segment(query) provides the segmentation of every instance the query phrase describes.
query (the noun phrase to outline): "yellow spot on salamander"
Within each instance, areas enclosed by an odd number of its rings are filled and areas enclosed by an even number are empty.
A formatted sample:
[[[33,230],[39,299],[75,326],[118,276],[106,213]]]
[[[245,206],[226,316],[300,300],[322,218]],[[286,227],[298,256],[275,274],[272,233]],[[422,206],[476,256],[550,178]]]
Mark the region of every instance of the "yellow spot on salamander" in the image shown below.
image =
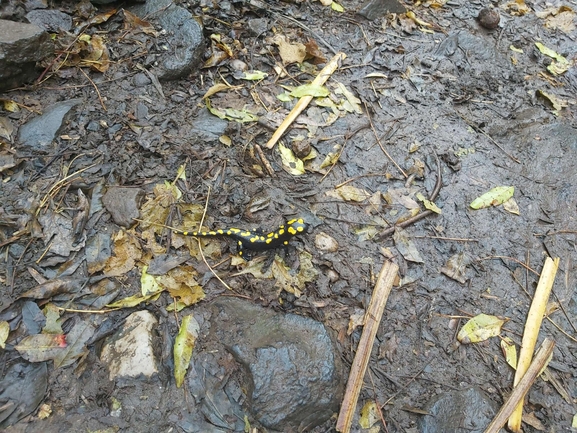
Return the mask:
[[[291,225],[295,223],[297,221],[296,219],[292,219],[288,221],[287,224],[287,225]]]
[[[267,235],[268,238],[272,238],[275,234],[276,233],[272,232]]]
[[[257,242],[259,239],[259,237],[257,236],[253,236],[255,237],[252,237],[249,239],[251,243]]]
[[[243,231],[245,232],[241,232],[240,235],[244,237],[248,237],[252,235],[253,234],[249,231]]]
[[[203,235],[201,236],[205,236],[208,234],[205,232],[200,233]]]
[[[237,233],[241,232],[241,230],[237,228],[229,228],[228,230],[229,234],[228,232],[229,235],[231,231],[233,233]]]
[[[288,231],[291,235],[296,235],[297,231],[293,228],[295,227],[290,227],[289,226]]]
[[[209,234],[213,236],[217,235],[218,234],[214,231],[210,231]]]
[[[217,233],[221,235],[225,234],[224,233],[224,231],[220,229],[216,231],[218,232]]]
[[[273,241],[271,240],[273,239],[269,238],[265,240],[266,244],[269,244]]]
[[[283,243],[284,245],[288,245],[290,243],[288,241],[284,241]]]
[[[304,227],[302,226],[297,226],[296,230],[299,232],[303,232],[304,231]]]
[[[282,228],[278,230],[278,235],[283,235],[285,233],[284,228],[283,230]]]

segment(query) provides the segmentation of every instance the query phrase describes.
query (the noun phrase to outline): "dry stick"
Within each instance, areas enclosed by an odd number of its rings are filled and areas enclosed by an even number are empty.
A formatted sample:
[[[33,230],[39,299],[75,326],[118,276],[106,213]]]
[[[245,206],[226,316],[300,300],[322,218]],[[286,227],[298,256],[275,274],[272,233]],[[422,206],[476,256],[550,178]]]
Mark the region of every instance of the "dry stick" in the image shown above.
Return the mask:
[[[302,111],[306,108],[313,98],[312,96],[305,96],[300,99],[272,136],[265,146],[268,148],[272,148],[286,131],[287,129],[294,121]],[[336,54],[311,83],[312,86],[322,86],[335,71],[339,65],[340,61],[344,60],[347,56],[341,52]]]
[[[539,349],[529,367],[523,377],[515,387],[509,397],[503,405],[493,420],[486,429],[484,433],[498,433],[509,417],[514,411],[517,404],[522,403],[524,397],[533,383],[548,361],[552,353],[555,343],[551,338],[546,338]]]
[[[519,359],[514,380],[515,387],[524,376],[531,362],[540,327],[543,319],[550,293],[554,282],[559,262],[559,258],[552,259],[548,256],[545,261],[537,287],[528,314],[523,335]],[[508,428],[515,433],[520,432],[523,407],[522,399],[517,405],[508,422]]]
[[[345,433],[349,433],[360,392],[363,383],[363,379],[368,365],[373,344],[386,303],[399,269],[395,263],[387,261],[383,265],[377,279],[373,293],[365,317],[363,330],[351,369],[345,393],[336,426],[336,430]]]

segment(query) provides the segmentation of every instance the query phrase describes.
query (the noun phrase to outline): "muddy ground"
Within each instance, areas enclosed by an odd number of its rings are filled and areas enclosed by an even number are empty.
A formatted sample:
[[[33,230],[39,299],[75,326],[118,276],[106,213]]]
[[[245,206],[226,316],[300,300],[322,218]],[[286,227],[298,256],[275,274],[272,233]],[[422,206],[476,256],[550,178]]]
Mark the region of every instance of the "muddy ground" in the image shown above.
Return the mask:
[[[425,431],[421,421],[435,396],[470,387],[481,389],[498,408],[511,391],[514,372],[501,353],[499,337],[478,344],[460,345],[455,336],[467,318],[482,313],[509,318],[502,333],[520,344],[528,308],[546,256],[561,258],[552,299],[558,306],[543,324],[540,341],[548,335],[556,341],[550,381],[537,380],[529,394],[525,411],[531,416],[523,431],[568,432],[577,409],[576,313],[577,158],[576,79],[575,66],[555,76],[546,68],[556,61],[536,48],[537,41],[574,62],[577,52],[575,27],[552,27],[545,2],[527,2],[527,13],[519,13],[520,4],[496,3],[501,19],[497,29],[484,29],[476,19],[483,4],[466,2],[408,5],[420,23],[400,14],[367,19],[355,13],[361,3],[348,0],[343,14],[315,2],[304,1],[259,8],[247,2],[181,3],[203,23],[206,46],[203,61],[218,63],[175,80],[156,83],[142,69],[154,70],[155,55],[165,49],[158,35],[131,32],[124,27],[121,13],[87,31],[104,35],[112,61],[106,72],[66,67],[35,86],[17,89],[1,96],[27,106],[16,115],[1,111],[19,128],[57,101],[79,100],[53,143],[42,149],[12,145],[20,163],[1,173],[0,202],[1,255],[0,278],[4,311],[15,303],[19,295],[37,284],[35,272],[50,280],[77,272],[68,268],[84,250],[71,247],[66,262],[51,262],[44,257],[48,243],[37,221],[42,212],[64,212],[72,217],[79,206],[79,188],[90,199],[97,189],[114,185],[140,188],[149,200],[156,185],[175,180],[179,166],[186,164],[185,176],[176,182],[183,194],[177,202],[206,206],[206,227],[239,226],[273,228],[290,218],[302,216],[312,227],[287,250],[285,261],[296,270],[303,251],[310,253],[318,277],[304,285],[301,296],[279,290],[274,281],[247,275],[233,276],[237,269],[228,259],[235,249],[231,242],[217,242],[222,258],[206,257],[239,296],[277,312],[287,311],[316,319],[330,329],[348,372],[362,327],[347,335],[348,320],[367,306],[382,261],[392,259],[400,265],[401,285],[392,289],[377,337],[358,408],[371,398],[381,405],[388,432]],[[313,104],[283,138],[285,146],[313,147],[320,162],[331,152],[341,154],[331,170],[312,165],[300,176],[288,173],[277,149],[266,149],[276,119],[284,118],[295,102],[280,102],[276,97],[284,88],[309,82],[322,66],[283,64],[274,35],[284,35],[290,43],[315,41],[325,60],[342,51],[347,57],[328,82],[333,95],[338,81],[359,98],[360,111],[340,112],[334,123],[327,120],[331,110]],[[116,392],[96,373],[79,388],[73,366],[57,370],[49,366],[48,391],[43,401],[53,407],[52,428],[57,431],[59,420],[82,419],[86,403],[106,407],[107,403],[83,401],[83,390],[95,388],[103,399]],[[410,216],[418,192],[427,197],[440,185],[435,204],[442,210],[404,228],[420,257],[408,254],[405,241],[382,233],[388,225]],[[175,392],[172,399],[159,399],[141,419],[148,424],[134,427],[127,418],[121,431],[171,431],[167,415],[180,402]],[[261,122],[223,122],[208,112],[202,97],[217,82],[236,87],[212,97],[213,106],[251,111],[261,118]],[[496,186],[514,186],[518,215],[500,205],[474,211],[469,205],[475,198]],[[80,236],[118,232],[120,228],[107,209],[81,229]],[[193,311],[228,293],[219,280],[207,277],[200,283],[207,298],[184,311]],[[118,299],[135,294],[140,284],[139,271],[123,274]],[[345,182],[368,194],[357,201],[326,194]],[[38,431],[47,428],[35,413],[12,427],[13,431]],[[81,169],[83,175],[55,192],[48,203],[41,201],[58,181]],[[461,259],[459,281],[440,272],[452,256]],[[238,77],[243,67],[269,73],[262,81],[245,81]],[[0,353],[1,372],[19,359],[16,351]],[[157,304],[133,307],[158,311],[172,301],[166,292]],[[260,145],[275,174],[271,177],[253,146]],[[178,227],[182,219],[176,205],[165,224]],[[324,247],[318,236],[324,233],[338,243],[338,248]],[[193,257],[185,262],[204,274],[207,267]],[[172,333],[177,330],[175,314],[164,314]],[[331,431],[336,422],[332,418],[314,431]],[[213,60],[226,44],[233,55]],[[139,393],[159,396],[143,382]],[[248,21],[259,20],[262,32],[252,31]],[[221,34],[220,46],[207,37]],[[197,132],[214,128],[212,135]],[[68,320],[80,313],[66,312]]]

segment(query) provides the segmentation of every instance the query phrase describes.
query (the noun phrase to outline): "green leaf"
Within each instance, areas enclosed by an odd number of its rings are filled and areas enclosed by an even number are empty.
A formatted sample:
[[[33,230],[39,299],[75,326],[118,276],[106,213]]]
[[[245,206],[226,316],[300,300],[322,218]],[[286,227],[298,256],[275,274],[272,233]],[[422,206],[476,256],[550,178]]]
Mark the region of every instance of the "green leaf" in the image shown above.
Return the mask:
[[[177,336],[175,340],[173,351],[175,370],[174,368],[174,373],[177,387],[181,387],[184,381],[184,377],[187,371],[191,359],[194,346],[199,333],[200,326],[196,320],[192,315],[186,315],[183,319]]]
[[[249,72],[245,72],[243,77],[241,79],[255,81],[261,80],[267,77],[268,75],[267,73],[260,71],[253,71]]]
[[[470,205],[471,208],[476,209],[486,208],[487,207],[500,205],[501,204],[513,196],[514,192],[514,186],[500,186],[492,189],[486,193],[475,199]]]
[[[321,97],[325,97],[330,94],[329,90],[324,86],[319,85],[305,84],[306,85],[299,86],[294,89],[290,92],[290,96],[297,97],[299,98],[304,96]]]

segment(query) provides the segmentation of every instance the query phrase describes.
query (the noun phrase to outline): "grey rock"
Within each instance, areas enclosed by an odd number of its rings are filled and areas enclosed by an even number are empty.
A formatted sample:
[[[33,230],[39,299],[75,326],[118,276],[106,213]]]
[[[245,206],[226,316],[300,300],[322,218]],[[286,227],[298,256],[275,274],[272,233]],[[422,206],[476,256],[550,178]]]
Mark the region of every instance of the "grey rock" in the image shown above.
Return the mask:
[[[72,27],[72,18],[68,15],[58,10],[33,10],[26,15],[26,17],[30,23],[34,24],[41,28],[45,29],[46,31],[56,33],[60,31],[69,31]]]
[[[396,0],[366,0],[363,4],[357,13],[371,21],[376,19],[382,17],[388,13],[405,13],[406,9],[401,3]]]
[[[114,222],[119,225],[125,227],[129,227],[135,223],[134,218],[138,218],[139,214],[139,209],[144,192],[140,188],[118,187],[110,187],[102,198],[103,204],[108,212],[112,215]]]
[[[53,53],[54,47],[50,39],[49,34],[39,27],[35,25],[4,20],[0,20],[0,91],[17,87],[37,77],[36,63],[46,57]]]
[[[250,408],[256,419],[266,427],[283,431],[309,429],[326,421],[338,410],[344,381],[341,375],[340,360],[327,331],[322,324],[309,318],[291,314],[280,314],[241,300],[233,299],[223,299],[215,302],[213,316],[216,336],[231,352],[245,369],[248,379],[243,388],[249,389]]]
[[[268,20],[265,18],[255,18],[253,19],[249,19],[247,23],[249,28],[252,35],[257,37],[262,35],[268,30],[269,26]]]
[[[148,0],[146,4],[133,7],[131,11],[140,17],[159,24],[166,32],[168,36],[166,43],[169,48],[158,58],[158,65],[154,70],[155,75],[162,80],[173,80],[181,78],[189,74],[201,61],[204,50],[204,43],[202,27],[187,10],[173,4],[172,0]]]
[[[461,391],[450,391],[435,397],[428,407],[429,415],[422,417],[420,421],[420,433],[482,433],[492,420],[497,411],[495,403],[489,399],[487,395],[479,389],[475,388],[471,388]]]
[[[199,114],[192,122],[191,128],[187,136],[193,141],[205,143],[217,143],[220,136],[224,134],[225,130],[228,125],[228,121],[219,118],[213,115],[208,110],[202,109]]]
[[[46,109],[43,114],[29,121],[20,128],[18,138],[20,144],[24,147],[32,149],[42,150],[50,146],[55,137],[60,131],[63,125],[66,116],[73,107],[82,102],[82,99],[72,99],[54,104]]]
[[[47,367],[45,362],[39,363],[18,363],[11,366],[7,371],[0,383],[0,400],[2,403],[0,410],[0,428],[7,428],[34,411],[44,398],[47,389],[48,379]]]

